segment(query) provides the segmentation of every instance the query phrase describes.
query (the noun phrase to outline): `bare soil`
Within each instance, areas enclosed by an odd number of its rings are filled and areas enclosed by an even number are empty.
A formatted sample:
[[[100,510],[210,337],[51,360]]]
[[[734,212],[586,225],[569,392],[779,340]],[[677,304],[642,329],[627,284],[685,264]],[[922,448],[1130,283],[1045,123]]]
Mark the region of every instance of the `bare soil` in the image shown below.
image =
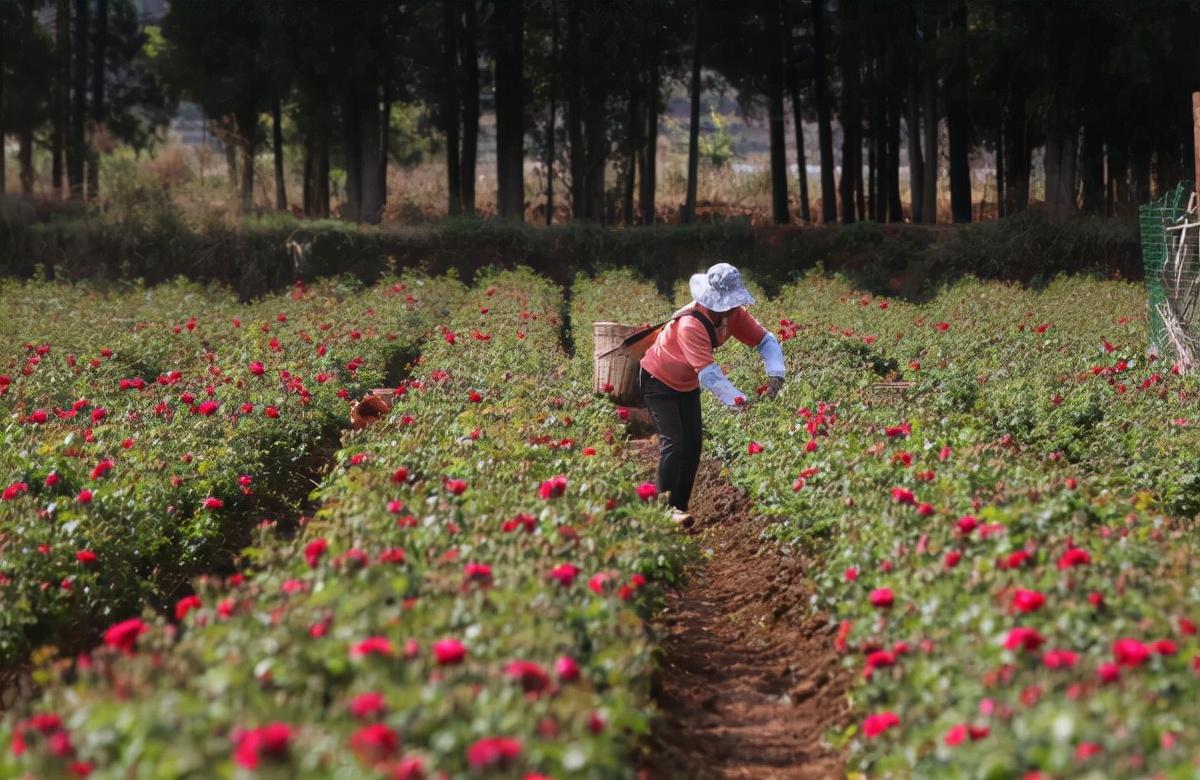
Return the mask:
[[[708,460],[702,462],[690,508],[697,522],[691,530],[703,555],[688,570],[684,586],[668,595],[666,607],[655,621],[664,653],[654,688],[661,715],[655,721],[643,774],[655,778],[844,778],[842,757],[821,743],[826,730],[846,722],[848,674],[841,669],[834,645],[834,627],[808,610],[811,587],[804,573],[815,564],[759,538],[770,520],[757,515],[751,501],[722,475],[719,462]],[[652,465],[657,457],[656,445],[649,439],[632,443],[639,456]]]

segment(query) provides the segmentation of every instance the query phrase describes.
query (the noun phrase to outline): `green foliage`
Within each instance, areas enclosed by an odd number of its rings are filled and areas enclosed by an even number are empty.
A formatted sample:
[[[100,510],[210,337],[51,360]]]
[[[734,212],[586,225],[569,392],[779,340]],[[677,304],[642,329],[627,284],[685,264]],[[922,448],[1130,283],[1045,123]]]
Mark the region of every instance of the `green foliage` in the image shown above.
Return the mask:
[[[101,646],[72,670],[40,668],[36,675],[47,691],[0,724],[6,746],[16,734],[28,748],[0,754],[3,774],[61,775],[72,760],[87,761],[100,776],[152,771],[177,777],[233,777],[244,771],[241,731],[280,721],[291,728],[286,750],[260,755],[258,772],[293,777],[352,777],[376,770],[397,773],[403,760],[454,776],[539,772],[555,777],[602,778],[627,776],[631,741],[647,732],[652,648],[643,621],[661,591],[679,577],[685,546],[659,506],[634,494],[641,473],[612,432],[612,408],[592,397],[590,385],[562,372],[560,291],[527,271],[486,274],[466,294],[452,282],[411,278],[370,287],[332,282],[243,308],[184,286],[140,311],[136,290],[111,302],[130,308],[121,319],[139,322],[155,311],[176,322],[202,300],[211,304],[193,331],[176,334],[151,326],[114,351],[112,373],[125,376],[136,361],[170,363],[199,339],[231,376],[254,388],[242,361],[313,360],[303,332],[328,342],[340,365],[354,349],[367,358],[352,389],[382,382],[380,348],[420,340],[420,358],[386,420],[343,436],[301,529],[263,526],[240,553],[237,577],[207,576],[193,582],[199,605],[177,619],[141,612],[149,627],[132,654]],[[221,487],[237,469],[200,446],[252,451],[237,426],[228,438],[202,428],[179,444],[139,442],[131,452],[166,461],[171,473],[189,474],[199,460],[211,464],[203,482]],[[298,448],[312,448],[316,431],[298,429],[295,439],[270,437],[253,447],[264,462],[285,464]],[[44,712],[61,713],[72,748],[55,752],[26,718]],[[49,313],[79,304],[71,288],[24,289],[32,307]],[[519,754],[503,762],[471,758],[472,744],[495,736],[517,740]],[[5,397],[75,395],[35,372]],[[399,735],[399,749],[364,750],[357,734],[370,723]],[[114,324],[94,335],[54,332],[55,352],[120,335],[126,330]],[[355,715],[351,703],[369,691],[381,694],[384,711]],[[563,496],[539,499],[539,484],[557,474],[569,475]],[[462,662],[439,661],[436,644],[450,638],[464,644]],[[138,546],[140,537],[127,530],[100,561]],[[559,583],[550,572],[565,563],[580,567],[578,576]],[[126,405],[144,403],[127,395],[113,405],[114,419],[127,420]],[[112,478],[134,468],[133,455],[120,454]],[[192,464],[173,465],[175,447],[194,452]],[[237,332],[221,324],[241,310],[246,320]],[[43,497],[37,488],[15,502],[23,509]],[[46,322],[27,317],[22,331],[43,332]],[[578,664],[579,678],[557,666],[564,656]],[[141,482],[156,485],[162,476],[142,469]],[[376,652],[363,655],[354,649],[371,637]],[[525,678],[511,671],[515,662],[530,664]],[[184,535],[210,533],[189,522]],[[271,337],[281,340],[282,356],[269,349]],[[307,377],[318,366],[294,364]],[[325,407],[323,390],[309,404]],[[220,384],[223,401],[234,386]]]
[[[727,123],[717,110],[715,105],[710,104],[709,109],[710,119],[713,129],[700,135],[698,139],[698,147],[700,159],[713,168],[724,168],[734,159],[735,155],[732,138],[727,129]]]

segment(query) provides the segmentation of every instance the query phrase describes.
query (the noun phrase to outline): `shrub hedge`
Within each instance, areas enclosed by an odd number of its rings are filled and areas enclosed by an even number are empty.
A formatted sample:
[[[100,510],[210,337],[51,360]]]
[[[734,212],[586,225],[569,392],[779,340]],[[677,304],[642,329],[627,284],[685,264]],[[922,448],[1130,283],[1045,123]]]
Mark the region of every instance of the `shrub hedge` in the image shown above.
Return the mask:
[[[433,226],[369,228],[332,221],[298,221],[282,214],[258,217],[236,224],[218,222],[198,227],[189,225],[171,210],[121,222],[69,212],[46,216],[26,205],[0,206],[0,275],[81,279],[142,279],[151,284],[178,276],[228,283],[246,300],[302,279],[350,273],[371,284],[392,266],[417,267],[435,274],[454,268],[468,282],[480,267],[525,265],[564,285],[577,273],[624,266],[640,272],[667,293],[674,281],[709,263],[725,261],[753,269],[770,292],[814,267],[844,271],[861,287],[912,297],[938,282],[965,274],[1032,282],[1064,272],[1088,271],[1130,279],[1141,278],[1137,228],[1132,221],[1089,218],[1057,223],[1033,211],[1003,221],[964,226],[882,225],[871,223],[819,228],[791,226],[760,228],[737,222],[688,226],[668,225],[631,229],[574,224],[540,228],[483,220],[448,220]]]

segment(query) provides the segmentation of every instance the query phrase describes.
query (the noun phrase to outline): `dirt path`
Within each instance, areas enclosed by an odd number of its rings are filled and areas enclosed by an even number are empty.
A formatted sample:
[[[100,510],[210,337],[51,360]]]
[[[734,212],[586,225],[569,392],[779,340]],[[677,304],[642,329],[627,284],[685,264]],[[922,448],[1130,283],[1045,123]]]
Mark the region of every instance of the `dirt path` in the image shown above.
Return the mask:
[[[841,757],[821,745],[825,730],[845,720],[847,679],[833,647],[834,629],[807,613],[809,589],[803,574],[809,561],[784,555],[758,538],[767,521],[755,515],[750,500],[721,475],[718,462],[702,463],[691,508],[698,522],[693,531],[704,557],[689,568],[685,586],[667,596],[667,607],[657,621],[664,653],[655,688],[661,715],[654,728],[647,768],[654,778],[839,778],[844,776]],[[657,453],[649,440],[635,443],[641,456],[652,462]]]

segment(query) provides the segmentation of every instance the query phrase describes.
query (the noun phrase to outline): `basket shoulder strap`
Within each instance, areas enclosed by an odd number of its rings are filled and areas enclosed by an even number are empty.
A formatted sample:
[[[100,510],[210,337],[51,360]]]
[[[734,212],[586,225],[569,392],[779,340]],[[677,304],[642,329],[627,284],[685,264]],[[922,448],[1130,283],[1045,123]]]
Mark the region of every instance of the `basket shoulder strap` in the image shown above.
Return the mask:
[[[708,334],[712,348],[715,349],[718,347],[718,339],[716,329],[713,323],[705,316],[695,309],[690,309],[685,316],[692,316],[701,322],[704,326]]]

